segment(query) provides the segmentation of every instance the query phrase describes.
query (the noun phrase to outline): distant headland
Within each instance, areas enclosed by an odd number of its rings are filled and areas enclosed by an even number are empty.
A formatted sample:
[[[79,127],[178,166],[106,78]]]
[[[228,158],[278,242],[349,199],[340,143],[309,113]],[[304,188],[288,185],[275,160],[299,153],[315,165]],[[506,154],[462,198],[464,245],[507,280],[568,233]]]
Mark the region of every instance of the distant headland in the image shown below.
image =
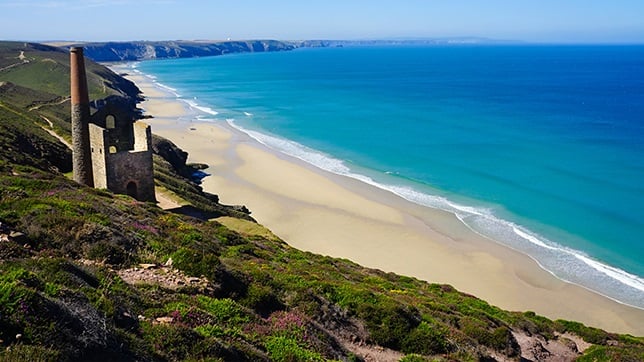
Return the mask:
[[[186,58],[212,56],[237,53],[288,51],[299,48],[320,47],[367,46],[418,45],[478,45],[501,44],[519,44],[519,41],[499,40],[476,37],[456,37],[452,38],[402,38],[378,40],[311,40],[291,41],[269,40],[228,40],[224,41],[194,40],[150,41],[102,42],[78,43],[74,42],[52,42],[51,45],[60,46],[83,46],[87,56],[95,61],[104,62],[131,61],[173,58]]]

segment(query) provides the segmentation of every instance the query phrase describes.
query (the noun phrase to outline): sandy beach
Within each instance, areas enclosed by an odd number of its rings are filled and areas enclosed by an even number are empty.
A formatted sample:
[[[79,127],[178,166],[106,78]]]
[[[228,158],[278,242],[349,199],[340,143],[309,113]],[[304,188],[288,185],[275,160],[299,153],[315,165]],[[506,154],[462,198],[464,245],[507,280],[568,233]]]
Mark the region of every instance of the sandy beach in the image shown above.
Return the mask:
[[[472,232],[453,215],[414,204],[383,190],[352,179],[325,172],[301,161],[269,149],[226,123],[199,122],[186,104],[163,92],[147,77],[131,73],[128,78],[136,83],[147,99],[141,106],[153,118],[146,120],[153,132],[171,140],[189,153],[189,162],[208,163],[210,176],[204,179],[203,187],[206,191],[218,194],[222,203],[247,205],[254,218],[294,247],[316,253],[349,259],[364,266],[415,277],[431,282],[451,284],[462,292],[470,293],[504,309],[522,311],[533,311],[553,319],[575,320],[610,331],[644,336],[644,311],[621,304],[578,286],[560,280],[541,268],[530,258]]]

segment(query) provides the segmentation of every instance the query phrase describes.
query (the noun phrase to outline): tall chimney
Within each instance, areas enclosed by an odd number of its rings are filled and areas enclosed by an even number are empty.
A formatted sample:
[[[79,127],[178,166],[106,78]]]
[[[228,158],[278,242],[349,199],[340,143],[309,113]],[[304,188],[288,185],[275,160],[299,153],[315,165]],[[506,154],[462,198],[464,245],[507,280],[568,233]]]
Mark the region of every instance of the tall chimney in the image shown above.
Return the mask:
[[[93,187],[94,183],[93,178],[90,141],[89,136],[89,126],[90,114],[88,90],[83,51],[83,47],[72,47],[70,50],[71,90],[71,111],[72,143],[73,179],[77,182]]]

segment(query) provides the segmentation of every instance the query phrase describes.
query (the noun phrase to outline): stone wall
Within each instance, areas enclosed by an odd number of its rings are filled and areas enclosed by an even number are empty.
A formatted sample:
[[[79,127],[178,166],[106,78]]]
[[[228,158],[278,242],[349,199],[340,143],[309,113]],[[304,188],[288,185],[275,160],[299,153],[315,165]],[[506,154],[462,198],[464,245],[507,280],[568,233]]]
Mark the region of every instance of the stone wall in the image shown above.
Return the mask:
[[[89,138],[90,142],[92,167],[94,187],[98,188],[107,189],[108,187],[106,165],[106,159],[108,150],[107,131],[99,126],[89,123]]]
[[[141,201],[155,201],[154,183],[152,163],[152,153],[147,151],[125,151],[107,155],[107,171],[108,189],[116,193],[127,194]]]
[[[116,148],[110,145],[110,131],[94,124],[90,124],[90,141],[92,148],[92,160],[95,187],[108,189],[115,193],[127,194],[141,201],[156,201],[155,194],[151,139],[151,131],[149,125],[136,121],[133,125],[134,135],[134,150],[122,150],[117,152]]]

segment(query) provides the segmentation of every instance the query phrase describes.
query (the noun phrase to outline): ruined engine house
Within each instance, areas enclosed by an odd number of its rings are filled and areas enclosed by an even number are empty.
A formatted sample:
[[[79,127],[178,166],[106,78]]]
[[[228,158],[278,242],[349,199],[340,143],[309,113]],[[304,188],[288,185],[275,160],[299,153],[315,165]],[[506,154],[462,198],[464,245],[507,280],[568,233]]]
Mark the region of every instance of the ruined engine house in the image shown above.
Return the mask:
[[[133,118],[132,113],[126,103],[108,99],[96,105],[96,111],[91,114],[83,51],[83,47],[74,47],[70,49],[72,125],[73,179],[78,182],[96,188],[104,188],[116,193],[129,195],[140,201],[155,201],[152,149],[152,138],[150,126]]]

